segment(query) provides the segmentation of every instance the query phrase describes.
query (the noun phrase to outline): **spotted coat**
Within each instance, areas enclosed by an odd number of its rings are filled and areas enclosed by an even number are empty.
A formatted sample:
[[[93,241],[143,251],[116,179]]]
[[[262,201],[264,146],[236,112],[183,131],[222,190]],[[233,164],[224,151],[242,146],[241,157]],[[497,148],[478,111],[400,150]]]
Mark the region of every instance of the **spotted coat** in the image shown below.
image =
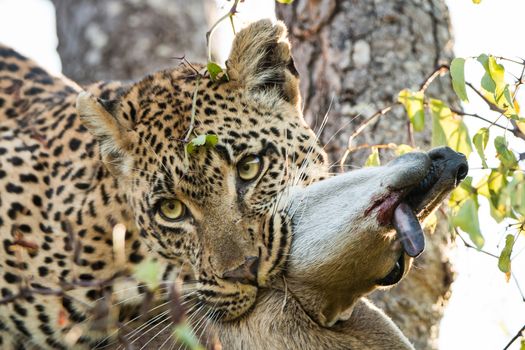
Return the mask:
[[[241,316],[252,306],[259,288],[269,287],[285,266],[292,232],[284,198],[290,186],[310,183],[326,176],[327,170],[324,153],[315,136],[302,119],[297,77],[283,26],[262,21],[239,33],[228,61],[229,82],[214,83],[200,65],[185,65],[153,74],[130,86],[117,83],[100,83],[90,86],[78,97],[83,89],[65,78],[52,76],[33,62],[7,47],[0,46],[0,259],[0,348],[40,348],[49,349],[88,348],[109,343],[108,328],[97,329],[93,325],[94,311],[103,296],[109,296],[112,303],[127,306],[111,308],[123,320],[138,315],[145,286],[127,280],[111,283],[120,271],[128,270],[148,259],[155,259],[162,265],[163,281],[171,281],[182,269],[187,272],[183,289],[206,307],[215,318],[227,320]],[[249,257],[256,257],[256,278],[249,282],[225,278],[226,273],[245,263]],[[112,232],[117,223],[126,226],[124,265],[117,265]],[[177,199],[185,207],[185,215],[177,220],[168,220],[159,213],[160,202]],[[255,178],[244,182],[239,176],[239,164],[247,157],[257,157],[260,168]],[[187,142],[198,135],[217,134],[218,142],[214,147],[202,146],[189,154],[186,150]]]

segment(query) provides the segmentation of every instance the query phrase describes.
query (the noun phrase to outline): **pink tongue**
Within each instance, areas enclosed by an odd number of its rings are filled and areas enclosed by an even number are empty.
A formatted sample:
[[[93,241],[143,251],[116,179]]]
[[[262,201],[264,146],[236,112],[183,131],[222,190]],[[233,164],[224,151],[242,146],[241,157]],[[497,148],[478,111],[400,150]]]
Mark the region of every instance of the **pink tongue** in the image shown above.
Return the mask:
[[[411,208],[408,204],[401,202],[397,207],[394,212],[392,223],[397,233],[403,247],[407,255],[411,257],[417,257],[422,253],[425,247],[425,238],[420,224],[416,216]]]

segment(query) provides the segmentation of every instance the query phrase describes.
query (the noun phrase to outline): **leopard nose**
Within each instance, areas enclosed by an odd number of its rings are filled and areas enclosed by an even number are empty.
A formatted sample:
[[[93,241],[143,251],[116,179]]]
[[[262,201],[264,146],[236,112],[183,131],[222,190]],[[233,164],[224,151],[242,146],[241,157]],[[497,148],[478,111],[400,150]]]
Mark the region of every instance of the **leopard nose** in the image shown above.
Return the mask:
[[[239,282],[237,283],[256,285],[257,283],[257,276],[259,264],[259,258],[255,256],[250,256],[245,258],[245,262],[238,267],[232,270],[228,271],[224,273],[222,278],[228,281],[233,282]]]

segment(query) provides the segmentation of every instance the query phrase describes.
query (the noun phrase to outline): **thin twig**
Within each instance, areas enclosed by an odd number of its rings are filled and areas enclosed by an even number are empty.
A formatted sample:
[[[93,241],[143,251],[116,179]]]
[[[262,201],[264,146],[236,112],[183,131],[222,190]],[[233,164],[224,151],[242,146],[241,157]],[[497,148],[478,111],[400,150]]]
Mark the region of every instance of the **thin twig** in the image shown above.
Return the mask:
[[[518,281],[516,277],[512,272],[511,275],[516,285],[521,296],[523,302],[525,302],[525,296]],[[515,255],[514,257],[516,257]]]
[[[228,12],[214,23],[210,29],[206,34],[206,41],[208,49],[208,61],[212,61],[211,56],[211,47],[210,43],[211,37],[220,23],[224,20],[228,18],[230,18],[232,22],[232,26],[235,34],[235,29],[233,26],[233,17],[237,12],[237,7],[240,0],[235,0],[234,3]]]
[[[449,66],[443,64],[436,68],[423,82],[420,86],[419,91],[420,92],[425,92],[433,81],[434,81],[436,77],[442,75],[450,70]]]
[[[410,120],[407,120],[407,135],[408,143],[409,143],[411,147],[415,148],[415,141],[414,137],[413,128],[412,124]]]
[[[525,60],[522,59],[522,62],[518,61],[504,57],[500,56],[495,56],[495,58],[499,60],[503,60],[517,64],[524,66],[525,66]]]
[[[521,333],[525,331],[525,325],[524,325],[507,344],[507,345],[502,349],[505,350],[509,349],[512,344],[520,337],[524,335]]]
[[[357,146],[350,149],[349,148],[349,153],[352,153],[362,149],[374,148],[381,149],[395,149],[396,147],[396,145],[392,143],[390,144],[362,144]]]
[[[182,63],[190,67],[197,75],[201,75],[201,74],[186,58],[184,54],[183,56],[179,57],[171,57],[174,59],[180,60]]]
[[[490,110],[503,114],[507,111],[503,109],[498,106],[489,100],[475,87],[469,82],[466,82],[466,85],[469,87],[489,106]]]
[[[192,103],[191,116],[190,125],[187,133],[184,139],[185,143],[189,142],[189,139],[193,131],[195,123],[196,108],[196,104],[198,93],[199,84],[200,84],[201,75],[200,74],[197,76],[195,89],[193,93]]]
[[[376,112],[371,116],[362,122],[357,128],[350,136],[347,143],[347,149],[344,154],[340,161],[340,166],[343,170],[346,159],[350,153],[352,148],[352,142],[367,126],[373,122],[378,118],[383,115],[389,112],[394,106],[399,105],[399,101]]]
[[[464,116],[468,116],[476,118],[486,122],[497,127],[502,129],[513,133],[515,131],[512,129],[510,129],[506,127],[491,121],[475,113],[469,113],[461,111],[456,109],[450,108],[451,112],[458,115]]]
[[[486,255],[490,256],[490,257],[499,259],[499,256],[476,247],[477,246],[474,246],[468,242],[455,230],[456,236],[460,238],[464,245],[468,248],[473,249]]]

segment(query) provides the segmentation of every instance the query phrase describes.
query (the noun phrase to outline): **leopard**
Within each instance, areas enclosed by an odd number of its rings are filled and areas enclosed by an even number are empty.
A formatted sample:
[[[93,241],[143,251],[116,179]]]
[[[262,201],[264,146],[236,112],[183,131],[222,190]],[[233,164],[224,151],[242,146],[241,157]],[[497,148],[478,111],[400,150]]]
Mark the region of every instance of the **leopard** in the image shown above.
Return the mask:
[[[407,274],[413,257],[407,255],[391,224],[393,212],[401,201],[409,202],[419,221],[425,219],[465,175],[466,159],[450,149],[408,153],[381,167],[366,168],[339,175],[331,174],[327,156],[316,134],[303,119],[299,79],[284,23],[261,19],[236,34],[222,79],[211,75],[204,65],[186,63],[148,75],[136,83],[101,82],[83,87],[65,77],[51,75],[31,60],[6,46],[0,46],[0,239],[0,348],[5,349],[89,349],[141,344],[141,348],[183,347],[170,330],[182,320],[192,326],[199,342],[212,349],[219,343],[226,349],[414,349],[391,319],[364,298],[370,291],[396,284]],[[145,267],[156,268],[157,288],[136,276]]]

